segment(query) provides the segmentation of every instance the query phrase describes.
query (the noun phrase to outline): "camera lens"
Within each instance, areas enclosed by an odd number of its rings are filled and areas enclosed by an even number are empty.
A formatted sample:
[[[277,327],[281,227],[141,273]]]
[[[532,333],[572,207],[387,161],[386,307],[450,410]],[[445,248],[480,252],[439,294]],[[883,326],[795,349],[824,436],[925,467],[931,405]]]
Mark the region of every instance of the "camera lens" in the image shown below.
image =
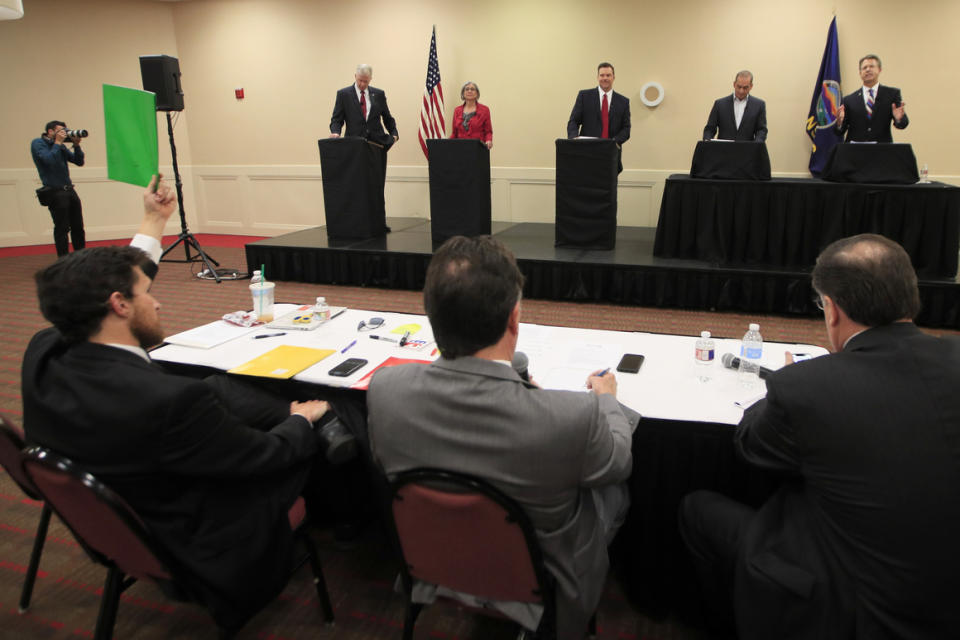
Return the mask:
[[[88,131],[84,129],[71,130],[67,129],[66,133],[68,137],[79,137],[83,138],[88,137]]]

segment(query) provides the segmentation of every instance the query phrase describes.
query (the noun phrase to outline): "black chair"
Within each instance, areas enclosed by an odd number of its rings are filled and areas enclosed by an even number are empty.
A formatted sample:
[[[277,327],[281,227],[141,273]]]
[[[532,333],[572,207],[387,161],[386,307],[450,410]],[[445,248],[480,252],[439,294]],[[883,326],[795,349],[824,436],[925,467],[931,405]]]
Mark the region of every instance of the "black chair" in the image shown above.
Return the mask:
[[[556,638],[556,612],[554,579],[546,570],[535,529],[520,504],[485,481],[464,474],[436,469],[421,468],[401,473],[392,481],[390,511],[401,561],[401,576],[407,602],[403,636],[405,640],[412,640],[415,622],[424,605],[412,602],[412,591],[415,580],[442,586],[488,601],[510,601],[543,605],[543,612],[536,638]],[[488,608],[474,608],[476,612],[503,618],[496,610]]]
[[[25,494],[32,500],[43,501],[42,497],[25,473],[22,464],[22,458],[24,446],[24,435],[21,429],[0,413],[0,464]],[[44,501],[25,577],[18,609],[21,614],[28,610],[51,515],[51,508]]]
[[[166,594],[179,601],[200,602],[191,578],[187,578],[177,569],[178,563],[156,540],[146,525],[121,497],[91,475],[81,470],[69,460],[41,447],[31,447],[24,452],[23,468],[35,486],[94,561],[105,566],[108,570],[94,636],[95,640],[109,640],[112,636],[121,593],[139,579],[150,579],[158,583]],[[326,622],[333,624],[333,612],[322,571],[314,546],[302,528],[306,513],[303,499],[299,498],[288,514],[291,526],[305,545],[314,576],[315,585]],[[220,629],[221,638],[231,638],[239,629]]]

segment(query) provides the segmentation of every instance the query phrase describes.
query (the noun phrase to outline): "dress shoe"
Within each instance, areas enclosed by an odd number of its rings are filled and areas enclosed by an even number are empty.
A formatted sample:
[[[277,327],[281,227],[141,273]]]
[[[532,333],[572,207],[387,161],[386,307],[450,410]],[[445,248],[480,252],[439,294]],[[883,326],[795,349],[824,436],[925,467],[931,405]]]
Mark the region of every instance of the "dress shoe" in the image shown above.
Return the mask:
[[[357,457],[358,449],[356,438],[347,429],[336,416],[331,414],[331,419],[322,418],[318,425],[318,433],[321,448],[327,460],[333,464],[341,464],[349,461]]]

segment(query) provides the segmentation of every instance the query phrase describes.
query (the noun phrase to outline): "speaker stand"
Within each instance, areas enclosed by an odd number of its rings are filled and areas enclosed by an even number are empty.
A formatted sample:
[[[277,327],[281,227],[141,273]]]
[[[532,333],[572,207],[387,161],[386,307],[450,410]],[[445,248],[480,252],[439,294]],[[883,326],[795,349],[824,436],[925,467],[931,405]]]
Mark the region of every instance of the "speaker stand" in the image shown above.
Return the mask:
[[[218,284],[222,280],[214,265],[219,266],[218,262],[204,252],[197,239],[188,229],[185,216],[181,175],[179,171],[172,122],[170,111],[166,111],[166,117],[170,144],[181,226],[181,231],[176,241],[164,250],[160,257],[161,261],[180,263],[190,263],[203,261],[208,273],[212,274]],[[185,260],[170,259],[165,256],[181,243],[183,243],[185,254]],[[191,247],[196,251],[197,255],[191,255]]]

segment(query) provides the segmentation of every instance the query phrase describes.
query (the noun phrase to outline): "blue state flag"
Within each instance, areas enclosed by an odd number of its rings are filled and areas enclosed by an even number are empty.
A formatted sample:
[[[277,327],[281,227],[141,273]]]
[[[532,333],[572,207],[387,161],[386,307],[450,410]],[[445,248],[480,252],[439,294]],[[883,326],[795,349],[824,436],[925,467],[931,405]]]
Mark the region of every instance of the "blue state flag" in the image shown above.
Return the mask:
[[[813,94],[806,124],[806,131],[813,143],[809,166],[810,173],[819,178],[832,148],[843,140],[834,128],[839,109],[842,103],[841,78],[839,63],[838,40],[835,16],[830,25],[817,81]]]

